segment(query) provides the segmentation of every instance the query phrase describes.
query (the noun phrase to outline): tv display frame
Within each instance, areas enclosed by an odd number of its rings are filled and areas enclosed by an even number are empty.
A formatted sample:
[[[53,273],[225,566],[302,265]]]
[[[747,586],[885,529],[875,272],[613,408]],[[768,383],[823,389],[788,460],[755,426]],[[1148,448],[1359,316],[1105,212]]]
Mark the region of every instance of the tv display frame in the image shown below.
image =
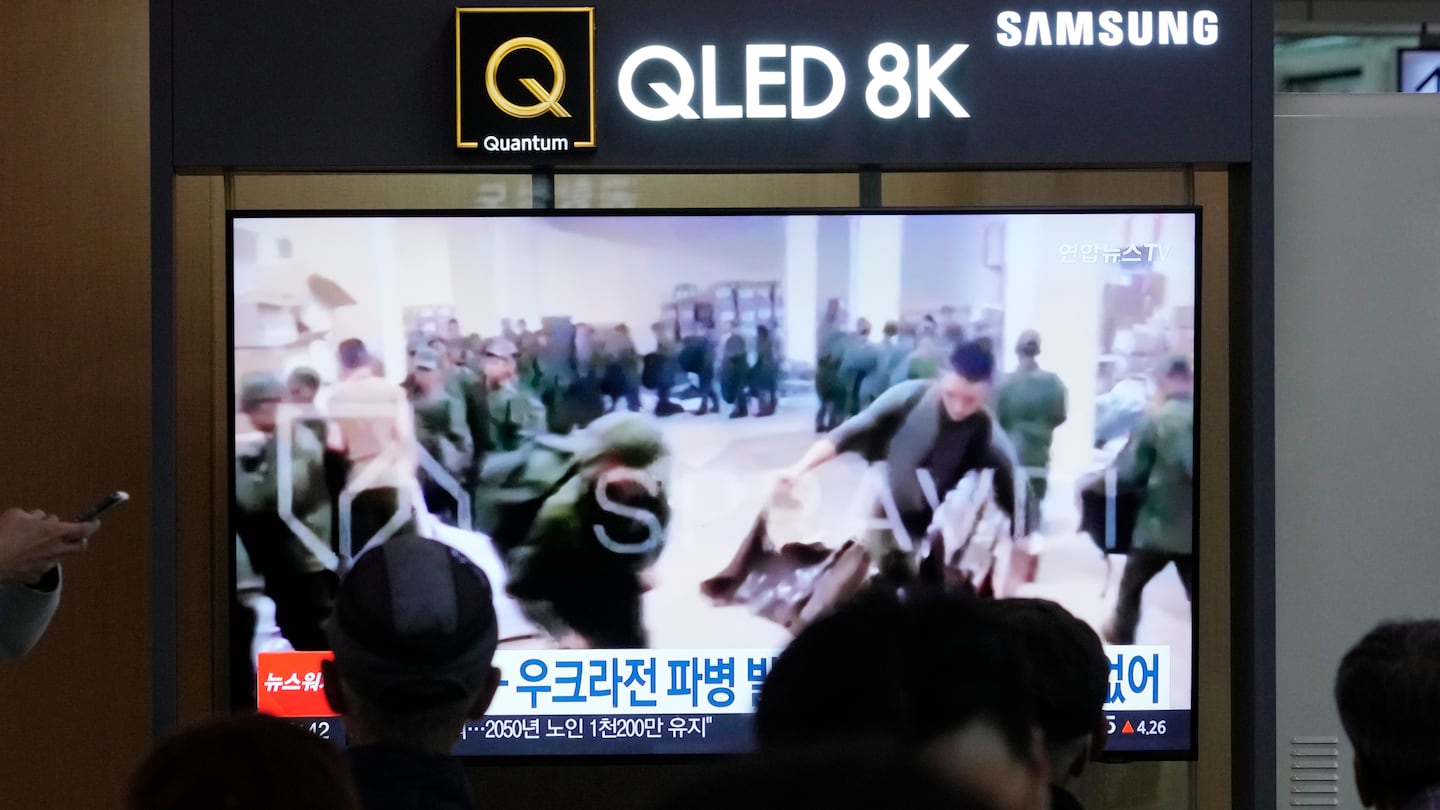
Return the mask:
[[[1199,393],[1206,365],[1200,346],[1205,323],[1200,300],[1201,277],[1204,272],[1202,250],[1202,210],[1198,206],[1148,205],[1140,206],[1094,206],[916,207],[890,208],[744,207],[693,209],[656,208],[600,209],[267,209],[227,211],[226,221],[227,348],[226,367],[227,392],[238,395],[236,351],[236,225],[260,220],[449,219],[499,220],[513,219],[576,220],[615,218],[679,217],[688,219],[754,217],[900,217],[987,216],[1185,215],[1193,218],[1193,324],[1193,366],[1196,407],[1202,405]],[[1107,749],[1098,756],[1103,761],[1193,760],[1198,755],[1198,623],[1202,613],[1200,597],[1200,549],[1199,484],[1196,476],[1192,507],[1195,579],[1192,599],[1189,655],[1190,705],[1184,711],[1188,728],[1183,745],[1158,749]],[[735,751],[702,752],[612,753],[491,753],[463,756],[471,764],[655,762],[706,759],[740,753]],[[230,593],[235,595],[238,583],[235,484],[237,455],[238,408],[231,407],[227,417],[231,501],[227,509]],[[342,731],[338,718],[302,718],[314,730],[332,736]],[[1000,341],[995,347],[997,385],[1002,377],[1000,359],[1011,350]],[[1199,422],[1194,425],[1193,451],[1197,459],[1204,455]],[[232,700],[251,694],[245,687],[231,683]],[[988,267],[992,248],[987,242],[984,261]],[[1119,586],[1117,575],[1107,589]],[[662,686],[665,679],[663,674],[656,676]],[[736,689],[742,688],[737,674]]]
[[[1428,47],[1416,47],[1414,48],[1398,48],[1396,60],[1396,84],[1397,92],[1415,94],[1440,93],[1440,76],[1435,76],[1436,72],[1440,72],[1440,48]],[[1433,58],[1433,63],[1423,67],[1430,67],[1429,72],[1422,68],[1419,72],[1424,74],[1419,85],[1414,85],[1415,75],[1407,76],[1407,61],[1416,56],[1429,56]],[[1437,85],[1434,91],[1423,91],[1419,89],[1433,82]]]

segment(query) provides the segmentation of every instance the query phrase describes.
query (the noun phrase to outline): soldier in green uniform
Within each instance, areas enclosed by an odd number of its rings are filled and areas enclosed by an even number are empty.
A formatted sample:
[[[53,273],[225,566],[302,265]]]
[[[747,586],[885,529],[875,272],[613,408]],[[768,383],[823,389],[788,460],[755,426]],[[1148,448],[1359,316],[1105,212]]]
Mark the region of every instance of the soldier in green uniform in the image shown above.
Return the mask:
[[[539,333],[530,331],[524,319],[519,319],[516,325],[516,337],[513,341],[518,351],[516,359],[517,367],[517,381],[520,387],[533,391],[538,391],[538,373],[536,364],[539,351]],[[478,363],[483,353],[483,341],[476,351]]]
[[[419,444],[452,482],[445,482],[439,473],[422,463],[418,472],[423,495],[429,511],[448,525],[458,525],[458,501],[445,484],[462,487],[472,472],[474,440],[466,420],[467,410],[464,388],[458,388],[444,376],[443,361],[433,349],[425,348],[417,351],[412,361],[412,385],[410,397],[415,419],[415,437]]]
[[[488,458],[482,474],[480,531],[487,533],[505,558],[509,574],[508,590],[529,618],[552,635],[564,647],[601,648],[643,648],[648,640],[642,619],[641,598],[649,586],[647,572],[663,549],[669,517],[666,486],[669,458],[659,429],[649,418],[623,411],[605,415],[584,429],[567,436],[544,435],[517,451]]]
[[[882,340],[880,344],[872,347],[875,360],[874,369],[860,381],[860,403],[862,409],[870,404],[888,389],[896,366],[903,360],[903,356],[897,354],[897,338],[900,328],[896,322],[888,321],[882,329]]]
[[[328,650],[325,629],[339,580],[280,513],[278,466],[278,409],[287,389],[277,376],[262,372],[246,376],[241,385],[240,407],[259,436],[255,441],[240,441],[236,454],[235,483],[236,507],[235,528],[255,571],[264,578],[266,595],[275,603],[275,622],[283,635],[296,650]],[[323,444],[314,431],[298,423],[291,425],[291,515],[307,528],[312,543],[329,544],[331,536],[332,505],[326,485]]]
[[[775,342],[769,326],[762,324],[757,326],[755,360],[749,371],[749,385],[757,400],[757,416],[763,417],[773,415],[778,407],[778,392],[780,371]]]
[[[575,337],[572,357],[575,376],[566,393],[567,420],[573,427],[585,427],[605,412],[602,389],[603,374],[607,364],[604,344],[596,338],[595,329],[588,324],[580,323],[574,328]]]
[[[680,350],[672,325],[662,322],[658,322],[652,325],[652,330],[656,338],[657,350],[646,357],[644,370],[642,374],[642,385],[656,391],[658,397],[654,412],[657,417],[665,417],[684,412],[684,407],[670,400],[670,396],[680,372],[679,360]]]
[[[888,371],[888,386],[893,386],[908,379],[908,359],[918,346],[917,328],[914,324],[906,322],[900,325],[897,336],[890,349],[889,355],[884,362],[885,367]]]
[[[879,354],[877,347],[870,342],[871,324],[867,319],[861,318],[856,322],[856,331],[847,341],[842,358],[840,371],[845,387],[846,404],[843,412],[846,419],[854,416],[863,410],[868,403],[862,390],[865,379],[877,370]]]
[[[684,337],[680,345],[678,364],[681,372],[695,375],[696,383],[702,402],[695,415],[706,415],[712,410],[718,413],[721,407],[721,394],[717,389],[717,355],[719,350],[712,325],[698,320],[694,325],[691,334]]]
[[[1037,499],[1043,500],[1047,491],[1048,468],[1054,430],[1066,421],[1066,387],[1057,375],[1040,368],[1036,359],[1040,352],[1040,335],[1027,329],[1020,337],[1016,349],[1019,360],[1019,368],[1005,379],[998,391],[996,408],[998,419],[1018,450],[1020,461],[1030,478],[1032,490]]]
[[[748,384],[749,368],[747,342],[737,322],[732,321],[729,325],[729,332],[722,346],[719,380],[722,398],[734,405],[729,418],[742,418],[748,416],[750,392]]]
[[[628,328],[625,324],[619,324],[606,339],[604,352],[607,364],[605,372],[604,393],[610,400],[610,410],[616,410],[623,398],[629,411],[638,412],[640,408],[640,358]]]
[[[525,440],[546,432],[545,408],[538,399],[518,384],[515,345],[505,338],[496,338],[488,342],[484,350],[483,375],[475,388],[482,418],[483,430],[479,441],[484,453],[502,453],[517,449]]]
[[[537,338],[535,368],[535,391],[544,406],[548,431],[554,433],[564,433],[569,431],[574,423],[567,400],[570,389],[577,378],[574,363],[573,331],[556,321],[552,326],[541,331]]]
[[[838,325],[837,302],[832,300],[830,310],[821,326],[817,339],[816,388],[818,407],[816,418],[816,433],[825,433],[835,428],[845,419],[845,383],[840,370],[849,336]]]
[[[1122,455],[1117,473],[1119,486],[1136,488],[1144,494],[1132,538],[1132,546],[1120,586],[1116,612],[1104,629],[1105,639],[1116,644],[1133,644],[1141,612],[1143,587],[1169,564],[1174,563],[1192,606],[1194,601],[1193,512],[1193,375],[1189,359],[1173,358],[1166,363],[1160,385],[1166,401],[1145,420]]]
[[[916,347],[905,358],[892,375],[892,380],[896,383],[907,380],[932,379],[938,378],[946,363],[944,348],[938,337],[927,333],[920,336]]]

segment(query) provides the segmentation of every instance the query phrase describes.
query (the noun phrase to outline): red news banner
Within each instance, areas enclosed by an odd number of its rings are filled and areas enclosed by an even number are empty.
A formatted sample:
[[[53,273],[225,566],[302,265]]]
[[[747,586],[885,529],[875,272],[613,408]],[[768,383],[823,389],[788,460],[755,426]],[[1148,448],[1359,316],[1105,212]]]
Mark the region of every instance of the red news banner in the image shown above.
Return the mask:
[[[329,717],[335,715],[325,698],[321,662],[333,659],[333,653],[327,652],[263,652],[259,654],[257,669],[257,707],[259,711],[276,717],[299,718]]]

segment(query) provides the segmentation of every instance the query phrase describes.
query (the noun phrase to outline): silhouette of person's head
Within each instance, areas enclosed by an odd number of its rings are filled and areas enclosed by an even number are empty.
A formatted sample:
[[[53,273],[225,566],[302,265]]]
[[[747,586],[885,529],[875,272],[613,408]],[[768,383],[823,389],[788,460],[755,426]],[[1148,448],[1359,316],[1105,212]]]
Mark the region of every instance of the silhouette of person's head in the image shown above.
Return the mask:
[[[405,532],[361,554],[341,583],[328,629],[335,660],[324,662],[324,689],[332,709],[343,715],[353,745],[381,744],[435,754],[448,754],[458,739],[465,720],[482,716],[499,683],[499,672],[490,665],[498,642],[498,628],[490,583],[483,572],[460,553],[440,543]]]
[[[190,810],[194,808],[226,808],[230,810],[308,810],[321,807],[336,810],[359,810],[360,804],[348,770],[336,746],[291,723],[264,715],[247,715],[209,722],[178,734],[158,745],[133,776],[127,801],[127,810]]]

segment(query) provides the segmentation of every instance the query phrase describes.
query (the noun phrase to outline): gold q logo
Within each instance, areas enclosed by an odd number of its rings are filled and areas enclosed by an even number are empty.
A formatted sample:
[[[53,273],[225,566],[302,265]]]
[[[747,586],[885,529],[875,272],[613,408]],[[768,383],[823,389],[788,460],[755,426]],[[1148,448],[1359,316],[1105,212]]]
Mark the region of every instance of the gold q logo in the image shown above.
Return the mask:
[[[566,81],[564,65],[558,52],[548,43],[535,37],[523,36],[513,38],[500,45],[489,58],[486,71],[486,87],[490,98],[499,109],[512,117],[525,119],[538,117],[547,113],[563,118],[570,118],[572,114],[559,104]],[[522,77],[519,82],[537,99],[535,104],[516,104],[502,93],[497,82],[497,74],[502,62],[512,54],[521,50],[531,50],[540,54],[549,64],[553,73],[552,85],[548,90],[534,77]]]

